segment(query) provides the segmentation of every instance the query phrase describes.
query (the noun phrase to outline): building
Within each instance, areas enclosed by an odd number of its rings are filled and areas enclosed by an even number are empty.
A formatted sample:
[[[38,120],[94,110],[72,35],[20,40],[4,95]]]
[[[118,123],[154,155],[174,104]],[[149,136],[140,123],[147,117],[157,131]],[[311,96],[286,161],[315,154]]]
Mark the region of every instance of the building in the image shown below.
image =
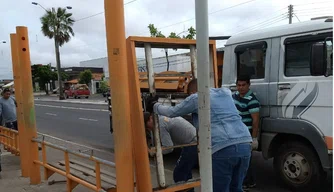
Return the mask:
[[[182,54],[172,55],[168,57],[169,63],[169,71],[187,72],[191,70],[190,55],[189,53],[184,53]],[[99,67],[103,68],[104,74],[107,81],[109,78],[109,74],[108,59],[109,58],[105,57],[104,58],[82,61],[80,63],[80,67]],[[165,56],[161,57],[153,58],[154,72],[158,73],[163,71],[167,71],[167,61]],[[137,59],[138,69],[138,71],[142,72],[146,71],[146,60],[141,58]]]
[[[79,79],[80,73],[86,70],[90,70],[92,73],[92,77],[93,77],[89,86],[90,89],[92,94],[95,94],[99,88],[100,87],[100,83],[103,79],[104,75],[104,71],[103,68],[99,67],[65,67],[67,68],[62,68],[62,71],[66,73],[69,77],[64,83],[64,88],[66,89],[70,87],[72,85],[77,84],[79,83]]]

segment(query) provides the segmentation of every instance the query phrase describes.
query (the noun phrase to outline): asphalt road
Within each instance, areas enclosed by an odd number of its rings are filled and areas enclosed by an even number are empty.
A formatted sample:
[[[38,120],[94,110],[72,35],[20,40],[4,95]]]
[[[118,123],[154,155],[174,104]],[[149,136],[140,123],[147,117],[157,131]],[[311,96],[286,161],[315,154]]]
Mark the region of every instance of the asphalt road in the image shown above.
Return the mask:
[[[36,116],[37,128],[39,132],[62,138],[67,140],[81,143],[94,146],[101,149],[112,150],[113,146],[113,137],[110,133],[109,128],[109,114],[107,105],[77,104],[68,103],[50,102],[35,101]]]
[[[79,104],[67,103],[51,102],[35,101],[36,114],[37,128],[39,132],[47,134],[70,141],[92,146],[99,149],[112,152],[113,150],[113,135],[110,134],[109,129],[109,114],[107,110],[107,105]],[[257,188],[251,191],[257,192],[258,191],[286,192],[291,191],[283,186],[278,180],[272,167],[272,160],[267,161],[263,159],[261,153],[255,153],[253,161],[253,166],[255,167],[256,173]],[[173,170],[174,165],[178,157],[178,152],[164,156],[165,167],[166,169]],[[332,191],[332,188],[328,186],[320,191]],[[198,175],[198,171],[195,172],[194,176]],[[150,163],[154,164],[153,159]]]

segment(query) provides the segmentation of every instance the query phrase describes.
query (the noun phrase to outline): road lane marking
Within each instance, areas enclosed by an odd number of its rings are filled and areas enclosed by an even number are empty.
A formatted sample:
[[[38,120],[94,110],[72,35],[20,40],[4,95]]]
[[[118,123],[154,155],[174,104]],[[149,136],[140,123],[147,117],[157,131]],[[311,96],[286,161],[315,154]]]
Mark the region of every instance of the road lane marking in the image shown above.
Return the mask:
[[[57,114],[51,113],[45,113],[46,115],[57,116]]]
[[[109,112],[109,110],[101,109],[84,108],[70,107],[61,106],[51,105],[39,104],[35,104],[35,106],[46,107],[54,108],[67,109],[80,110],[93,111],[108,112]]]
[[[79,118],[80,120],[93,121],[97,121],[99,120],[93,119],[83,118]]]

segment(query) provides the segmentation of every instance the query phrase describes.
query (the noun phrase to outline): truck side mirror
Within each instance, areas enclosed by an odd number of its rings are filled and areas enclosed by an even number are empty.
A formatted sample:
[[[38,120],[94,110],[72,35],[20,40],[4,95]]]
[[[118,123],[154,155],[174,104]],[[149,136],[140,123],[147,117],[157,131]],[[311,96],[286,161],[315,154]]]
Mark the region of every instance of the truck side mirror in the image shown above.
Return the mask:
[[[310,61],[311,75],[314,76],[319,76],[324,75],[325,67],[325,60],[324,43],[320,42],[319,42],[312,44],[311,53],[311,63]]]

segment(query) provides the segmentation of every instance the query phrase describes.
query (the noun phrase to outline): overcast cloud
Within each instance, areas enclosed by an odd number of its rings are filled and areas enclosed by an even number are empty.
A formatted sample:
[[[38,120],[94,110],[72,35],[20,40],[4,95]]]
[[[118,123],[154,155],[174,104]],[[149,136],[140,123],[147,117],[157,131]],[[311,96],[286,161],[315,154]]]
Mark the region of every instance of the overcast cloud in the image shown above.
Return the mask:
[[[333,7],[331,1],[313,0],[237,0],[232,1],[222,0],[209,0],[210,23],[209,30],[210,36],[225,35],[231,35],[248,30],[259,29],[264,27],[287,24],[288,20],[283,18],[283,14],[287,15],[288,10],[287,6],[291,4],[295,5],[296,14],[301,21],[305,21],[313,17],[325,15],[333,15]],[[74,36],[69,43],[61,47],[61,62],[62,66],[79,66],[80,61],[99,58],[106,57],[105,25],[104,14],[100,14],[96,16],[81,20],[81,19],[104,11],[104,0],[37,0],[44,8],[72,6],[72,12],[75,20],[79,20],[74,25],[75,38]],[[44,64],[51,63],[55,67],[55,60],[54,45],[53,41],[43,36],[40,29],[41,25],[39,19],[45,12],[40,6],[32,5],[30,0],[10,0],[1,2],[0,11],[0,40],[8,42],[5,44],[0,44],[0,79],[12,78],[12,73],[9,34],[15,32],[15,26],[27,26],[29,30],[29,36],[31,60],[33,64]],[[191,26],[195,26],[195,19],[189,20],[195,17],[194,4],[195,0],[138,0],[131,2],[133,0],[125,0],[125,3],[132,2],[125,6],[126,36],[134,35],[139,36],[149,36],[147,25],[152,23],[167,35],[171,32],[179,33],[185,30]],[[161,50],[154,50],[153,57],[161,56],[164,54]],[[138,50],[137,57],[144,57],[143,50]],[[247,3],[229,9],[225,9],[245,2]],[[224,42],[220,42],[216,45],[220,47],[224,45]],[[299,22],[295,16],[292,22]],[[177,52],[170,50],[170,54],[176,54]]]

